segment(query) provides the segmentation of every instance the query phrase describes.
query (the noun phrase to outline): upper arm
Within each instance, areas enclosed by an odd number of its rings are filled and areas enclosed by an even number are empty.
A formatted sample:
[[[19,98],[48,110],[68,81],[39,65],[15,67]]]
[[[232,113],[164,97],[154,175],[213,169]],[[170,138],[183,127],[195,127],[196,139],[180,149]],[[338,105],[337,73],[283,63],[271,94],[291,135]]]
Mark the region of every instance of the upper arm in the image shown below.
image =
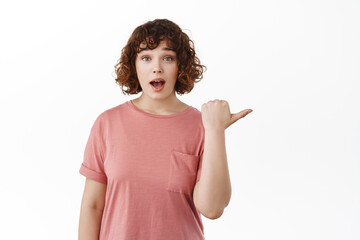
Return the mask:
[[[99,210],[103,210],[105,205],[105,200],[106,190],[107,184],[101,183],[96,181],[89,178],[86,178],[86,179],[82,200],[82,207],[86,207],[93,208]]]

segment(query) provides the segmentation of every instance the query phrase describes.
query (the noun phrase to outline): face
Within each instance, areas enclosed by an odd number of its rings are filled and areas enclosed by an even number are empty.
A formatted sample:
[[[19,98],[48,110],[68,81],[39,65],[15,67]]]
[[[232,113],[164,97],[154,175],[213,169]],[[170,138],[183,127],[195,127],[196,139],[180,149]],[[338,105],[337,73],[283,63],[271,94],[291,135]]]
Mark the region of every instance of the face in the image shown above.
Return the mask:
[[[177,79],[178,69],[178,63],[176,53],[175,51],[169,49],[165,41],[161,41],[159,45],[155,49],[151,50],[150,49],[144,50],[137,54],[135,64],[137,75],[144,94],[151,98],[156,99],[163,99],[173,95],[175,95],[174,87]],[[162,87],[157,88],[150,83],[157,78],[161,78],[161,81],[165,81]],[[141,47],[145,47],[145,45],[141,45]]]

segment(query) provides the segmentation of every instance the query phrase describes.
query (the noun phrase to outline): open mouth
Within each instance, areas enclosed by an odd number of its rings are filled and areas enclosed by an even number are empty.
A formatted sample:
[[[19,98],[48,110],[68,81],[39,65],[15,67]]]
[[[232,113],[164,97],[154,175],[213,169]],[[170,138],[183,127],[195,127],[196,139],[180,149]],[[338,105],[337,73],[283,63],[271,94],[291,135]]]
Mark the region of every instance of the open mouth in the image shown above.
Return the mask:
[[[149,83],[155,87],[155,88],[159,88],[162,87],[165,83],[165,81],[152,81]]]

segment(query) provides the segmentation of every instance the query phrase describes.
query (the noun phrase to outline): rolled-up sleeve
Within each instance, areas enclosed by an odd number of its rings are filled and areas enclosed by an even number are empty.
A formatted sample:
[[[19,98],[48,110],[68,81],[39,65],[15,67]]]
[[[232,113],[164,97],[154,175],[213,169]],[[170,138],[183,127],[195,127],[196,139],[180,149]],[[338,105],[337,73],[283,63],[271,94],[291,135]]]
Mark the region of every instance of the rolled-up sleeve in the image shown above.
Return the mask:
[[[97,181],[101,183],[107,184],[107,177],[104,168],[104,148],[105,150],[104,142],[103,129],[101,115],[99,115],[96,119],[92,127],[86,144],[83,158],[83,162],[81,164],[79,171],[80,174],[93,180]]]

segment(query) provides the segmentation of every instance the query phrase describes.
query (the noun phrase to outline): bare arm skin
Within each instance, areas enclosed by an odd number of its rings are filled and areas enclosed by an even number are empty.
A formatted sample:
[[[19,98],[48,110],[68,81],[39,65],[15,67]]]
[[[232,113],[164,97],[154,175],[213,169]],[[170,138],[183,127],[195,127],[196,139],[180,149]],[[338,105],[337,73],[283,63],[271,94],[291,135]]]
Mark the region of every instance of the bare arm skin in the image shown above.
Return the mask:
[[[229,203],[231,196],[231,185],[226,154],[225,139],[225,135],[224,130],[218,130],[206,131],[205,136],[205,141],[202,170],[200,181],[195,185],[193,195],[194,203],[198,210],[206,217],[210,219],[215,219],[221,216],[225,208]]]
[[[225,207],[229,204],[231,196],[231,184],[226,153],[225,136],[225,130],[231,125],[251,112],[252,112],[252,109],[246,109],[234,114],[231,114],[228,101],[215,99],[202,105],[201,111],[203,124],[205,129],[205,137],[202,168],[200,179],[195,185],[193,193],[193,198],[195,206],[199,211],[203,215],[210,219],[214,219],[218,218],[223,214]]]
[[[106,184],[100,183],[91,179],[87,178],[86,179],[82,200],[81,206],[79,222],[78,235],[78,240],[99,240],[99,237],[102,215],[105,203]]]

